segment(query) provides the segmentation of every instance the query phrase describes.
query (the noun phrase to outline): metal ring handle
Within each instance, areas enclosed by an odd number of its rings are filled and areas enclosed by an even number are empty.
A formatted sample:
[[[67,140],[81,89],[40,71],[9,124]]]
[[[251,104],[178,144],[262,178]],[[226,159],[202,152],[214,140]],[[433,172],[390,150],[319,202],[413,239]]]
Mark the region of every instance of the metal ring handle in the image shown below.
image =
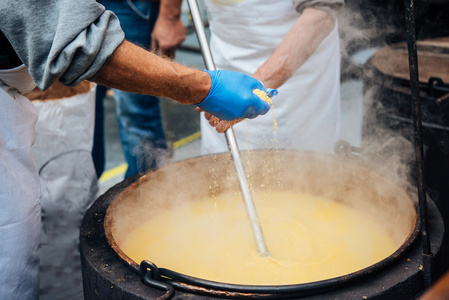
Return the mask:
[[[171,299],[174,295],[175,291],[174,287],[167,283],[160,281],[160,272],[157,266],[153,262],[143,260],[140,265],[140,270],[144,284],[150,287],[155,288],[159,290],[165,291],[165,294],[157,298],[157,300],[166,300]]]

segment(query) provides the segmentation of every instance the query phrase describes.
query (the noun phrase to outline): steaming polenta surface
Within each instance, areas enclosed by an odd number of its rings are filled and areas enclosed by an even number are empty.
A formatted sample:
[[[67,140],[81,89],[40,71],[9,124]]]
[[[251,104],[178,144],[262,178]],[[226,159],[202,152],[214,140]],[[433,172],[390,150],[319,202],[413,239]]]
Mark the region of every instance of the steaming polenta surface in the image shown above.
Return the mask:
[[[239,284],[262,285],[272,285],[295,284],[322,280],[354,272],[380,261],[393,253],[399,247],[383,228],[366,214],[339,203],[311,195],[288,192],[264,192],[253,195],[267,246],[271,253],[271,257],[263,258],[259,255],[248,221],[243,201],[239,195],[222,195],[216,198],[185,202],[169,210],[153,214],[149,220],[133,230],[118,246],[132,259],[138,263],[145,259],[154,262],[157,266],[170,269],[184,274],[215,281]]]

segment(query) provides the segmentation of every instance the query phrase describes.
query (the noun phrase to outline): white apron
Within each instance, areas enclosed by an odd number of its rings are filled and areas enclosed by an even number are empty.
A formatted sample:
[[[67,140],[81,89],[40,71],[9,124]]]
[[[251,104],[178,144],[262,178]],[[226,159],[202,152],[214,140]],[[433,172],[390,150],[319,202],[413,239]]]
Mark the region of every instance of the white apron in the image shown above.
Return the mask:
[[[335,141],[338,139],[340,119],[340,49],[337,23],[334,29],[322,42],[316,51],[286,83],[279,88],[279,95],[273,98],[274,109],[263,116],[241,122],[233,126],[240,149],[261,149],[268,148],[291,149],[325,152],[331,152]],[[251,75],[267,60],[299,17],[290,0],[275,1],[265,0],[205,0],[211,32],[211,50],[217,68],[242,72]],[[228,151],[224,134],[219,135],[201,115],[202,154],[222,152]],[[277,123],[278,128],[274,133],[273,114]]]
[[[41,222],[41,213],[39,200],[40,188],[38,173],[30,150],[34,142],[34,127],[37,120],[37,113],[32,103],[21,94],[32,90],[35,85],[24,65],[8,70],[0,70],[0,299],[6,299],[11,300],[38,299],[39,286],[38,275],[38,248],[40,240]]]

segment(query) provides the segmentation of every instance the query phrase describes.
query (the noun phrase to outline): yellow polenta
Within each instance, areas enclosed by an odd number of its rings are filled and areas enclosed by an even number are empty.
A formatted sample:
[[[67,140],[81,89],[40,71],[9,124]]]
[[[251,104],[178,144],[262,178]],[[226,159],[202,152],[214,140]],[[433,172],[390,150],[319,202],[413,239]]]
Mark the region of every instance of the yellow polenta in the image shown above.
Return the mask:
[[[253,195],[267,246],[272,256],[264,259],[259,254],[251,231],[243,202],[239,194],[225,194],[213,199],[200,199],[183,203],[169,209],[156,213],[126,236],[118,245],[130,258],[139,263],[143,260],[150,260],[160,267],[167,268],[188,275],[210,280],[229,283],[259,285],[272,285],[295,284],[322,280],[347,274],[367,267],[391,255],[398,247],[385,229],[367,214],[339,203],[312,195],[290,192],[264,192]]]
[[[268,96],[265,92],[259,89],[254,89],[253,92],[255,94],[261,99],[266,102],[270,104],[273,104],[272,99],[269,97]]]

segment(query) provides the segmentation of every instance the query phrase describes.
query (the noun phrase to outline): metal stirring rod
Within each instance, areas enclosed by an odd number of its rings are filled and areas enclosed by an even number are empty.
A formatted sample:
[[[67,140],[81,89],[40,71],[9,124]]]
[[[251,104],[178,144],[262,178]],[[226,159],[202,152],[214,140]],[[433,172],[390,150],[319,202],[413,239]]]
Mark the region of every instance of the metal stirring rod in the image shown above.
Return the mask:
[[[265,244],[261,227],[259,223],[257,212],[249,190],[243,165],[241,161],[237,142],[232,127],[228,128],[225,133],[225,134],[228,147],[233,159],[235,168],[237,173],[244,202],[259,252],[262,257],[271,256]],[[188,0],[191,15],[203,57],[205,65],[208,70],[216,70],[208,42],[198,4],[196,0]]]

